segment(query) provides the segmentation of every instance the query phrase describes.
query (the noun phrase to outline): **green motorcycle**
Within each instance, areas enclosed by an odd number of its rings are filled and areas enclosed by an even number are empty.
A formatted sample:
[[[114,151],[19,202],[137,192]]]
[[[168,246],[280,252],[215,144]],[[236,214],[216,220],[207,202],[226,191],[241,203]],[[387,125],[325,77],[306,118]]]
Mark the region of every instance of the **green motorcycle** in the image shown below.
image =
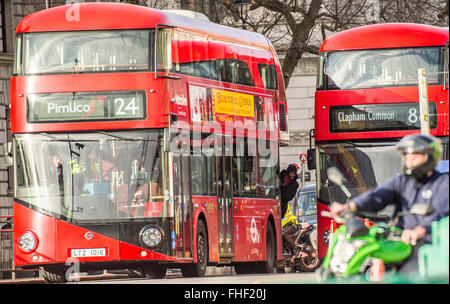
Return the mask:
[[[356,218],[353,213],[344,212],[339,216],[336,215],[332,216],[329,212],[323,211],[321,216],[327,216],[333,218],[339,226],[330,238],[329,246],[322,265],[316,272],[319,281],[324,281],[332,277],[341,277],[348,278],[355,275],[359,275],[367,273],[370,269],[374,260],[382,261],[383,265],[388,269],[394,269],[401,265],[410,255],[412,251],[412,246],[401,241],[402,229],[395,227],[398,221],[399,217],[408,214],[430,215],[436,210],[429,204],[420,203],[413,206],[409,212],[402,212],[398,214],[392,224],[383,223],[379,223],[368,228],[362,219]],[[333,170],[328,172],[329,179],[339,185],[348,198],[350,194],[342,182],[343,179],[338,172]]]

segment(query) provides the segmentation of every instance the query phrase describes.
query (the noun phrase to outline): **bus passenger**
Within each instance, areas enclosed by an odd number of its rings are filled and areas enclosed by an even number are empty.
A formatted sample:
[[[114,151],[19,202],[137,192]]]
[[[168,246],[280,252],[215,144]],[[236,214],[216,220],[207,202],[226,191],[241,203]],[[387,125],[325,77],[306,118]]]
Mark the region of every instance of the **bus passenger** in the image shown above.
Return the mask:
[[[442,154],[442,148],[440,140],[433,136],[426,136],[418,134],[412,134],[404,137],[396,146],[398,152],[402,155],[403,173],[395,176],[379,187],[368,191],[357,197],[353,198],[347,204],[333,203],[330,207],[331,214],[338,214],[344,210],[355,212],[360,211],[376,212],[381,210],[389,204],[395,204],[397,211],[408,212],[415,203],[427,203],[432,205],[435,211],[432,215],[424,216],[415,214],[405,215],[400,218],[398,226],[403,229],[402,241],[408,244],[416,244],[410,257],[399,271],[403,273],[418,272],[418,250],[423,244],[431,242],[431,223],[449,215],[449,173],[438,172],[435,168]]]
[[[297,168],[294,164],[290,164],[286,169],[281,171],[279,176],[281,181],[280,185],[281,197],[281,214],[283,218],[287,210],[287,206],[289,201],[296,195],[297,189],[299,185],[297,181],[296,181],[298,177],[297,172]]]

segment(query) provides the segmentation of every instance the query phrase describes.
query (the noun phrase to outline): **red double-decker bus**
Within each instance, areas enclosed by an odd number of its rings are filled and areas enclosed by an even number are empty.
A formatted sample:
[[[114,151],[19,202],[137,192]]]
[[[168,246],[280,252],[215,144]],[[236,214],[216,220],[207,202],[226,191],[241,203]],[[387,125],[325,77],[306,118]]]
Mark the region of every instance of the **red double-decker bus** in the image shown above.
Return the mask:
[[[127,268],[131,274],[162,277],[168,268],[181,268],[185,276],[203,276],[207,265],[234,265],[237,273],[273,271],[276,260],[282,258],[279,194],[277,175],[279,145],[288,145],[287,113],[284,85],[278,58],[270,42],[262,35],[136,5],[113,3],[84,3],[57,7],[32,14],[24,18],[17,27],[14,76],[11,80],[11,118],[15,180],[14,203],[14,262],[16,267],[29,268],[42,267],[46,280],[54,282],[65,281],[74,270]]]
[[[315,149],[310,149],[308,160],[311,168],[315,166],[318,202],[317,206],[319,255],[322,259],[326,253],[330,228],[330,219],[321,216],[321,211],[328,211],[328,205],[334,201],[345,202],[347,198],[339,187],[327,179],[327,168],[336,166],[346,178],[346,184],[352,195],[356,196],[382,183],[397,173],[401,172],[401,159],[393,147],[399,139],[408,134],[421,132],[419,103],[418,70],[425,68],[427,77],[430,133],[443,141],[445,160],[449,155],[448,50],[449,29],[417,24],[378,24],[351,29],[335,34],[324,41],[320,49],[317,91],[315,97]],[[386,218],[392,210],[385,210],[380,213],[379,218]]]

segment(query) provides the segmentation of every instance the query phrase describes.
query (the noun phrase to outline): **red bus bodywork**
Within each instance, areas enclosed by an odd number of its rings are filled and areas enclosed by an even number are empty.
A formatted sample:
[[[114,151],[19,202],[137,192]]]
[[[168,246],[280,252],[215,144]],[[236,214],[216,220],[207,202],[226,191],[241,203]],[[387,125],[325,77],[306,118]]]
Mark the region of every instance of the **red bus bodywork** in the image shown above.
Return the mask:
[[[48,75],[16,75],[11,78],[11,128],[13,134],[84,132],[92,130],[120,130],[168,128],[171,115],[176,115],[178,121],[186,122],[191,126],[189,103],[179,97],[189,98],[189,87],[193,86],[231,92],[239,92],[255,96],[267,96],[272,100],[276,123],[280,121],[278,107],[286,104],[284,85],[279,62],[274,49],[264,36],[257,34],[134,5],[110,3],[86,3],[57,7],[32,14],[24,18],[17,27],[17,34],[45,32],[60,32],[129,29],[153,29],[159,24],[176,26],[177,30],[204,36],[211,40],[208,53],[196,52],[191,56],[183,48],[183,42],[172,43],[172,53],[174,61],[183,62],[222,58],[239,58],[248,63],[254,80],[254,86],[246,86],[179,74],[157,72],[161,75],[174,77],[155,78],[155,71],[125,73],[99,73]],[[193,237],[185,242],[194,244],[192,248],[193,255],[181,256],[179,251],[169,255],[156,252],[109,235],[80,226],[39,212],[16,200],[14,204],[14,237],[15,267],[29,267],[64,264],[70,257],[70,250],[74,248],[106,248],[106,257],[79,257],[80,263],[95,262],[105,268],[109,262],[145,261],[186,262],[197,262],[195,246],[196,227],[199,219],[203,219],[207,227],[209,255],[208,263],[223,263],[219,250],[217,231],[219,227],[217,197],[192,195],[192,222],[186,222],[186,229],[191,231]],[[146,118],[140,120],[27,123],[27,94],[112,91],[133,90],[146,92]],[[234,252],[226,262],[264,261],[266,257],[265,237],[268,223],[272,223],[275,230],[277,260],[282,258],[280,206],[278,199],[234,198],[232,207],[234,222],[233,236]],[[265,89],[258,71],[258,63],[275,64],[278,87],[275,91]],[[18,246],[18,240],[25,231],[30,231],[38,237],[38,243],[32,252],[25,252]],[[78,15],[80,20],[68,20],[67,15],[75,11]],[[272,138],[283,144],[289,143],[277,134]],[[160,211],[157,206],[149,207],[146,214]],[[111,228],[110,235],[119,235],[113,230],[120,228]],[[175,60],[174,52],[179,55]]]
[[[353,89],[317,90],[315,94],[315,126],[314,133],[316,146],[321,143],[364,141],[400,138],[408,134],[420,132],[420,130],[406,130],[337,132],[332,132],[330,122],[330,106],[381,104],[408,103],[419,103],[419,92],[417,84],[414,86],[399,86]],[[333,35],[324,41],[320,49],[320,53],[363,50],[372,50],[395,49],[438,46],[444,48],[449,38],[449,28],[440,28],[432,26],[417,24],[399,24],[379,24],[360,27],[344,31]],[[428,84],[428,99],[437,103],[437,127],[430,130],[430,134],[440,137],[449,135],[449,118],[448,85],[441,84]],[[321,216],[321,211],[329,211],[328,205],[318,201],[317,205],[319,257],[324,258],[328,247],[326,240],[330,232],[330,218]],[[318,170],[319,160],[316,161],[316,169]]]

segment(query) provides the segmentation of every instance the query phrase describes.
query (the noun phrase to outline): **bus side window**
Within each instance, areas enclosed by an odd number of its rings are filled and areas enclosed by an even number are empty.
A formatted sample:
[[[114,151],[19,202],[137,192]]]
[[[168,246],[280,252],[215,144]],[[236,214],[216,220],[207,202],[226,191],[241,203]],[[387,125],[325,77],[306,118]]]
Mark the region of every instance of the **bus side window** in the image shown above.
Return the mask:
[[[235,142],[233,148],[232,167],[233,189],[233,196],[238,197],[244,197],[244,173],[243,169],[244,157],[243,158],[244,152],[244,137],[235,137]]]
[[[245,149],[243,161],[243,181],[244,189],[243,193],[245,197],[249,197],[251,198],[256,197],[257,175],[257,160],[256,141],[255,139],[245,138],[244,143],[245,141]]]
[[[265,89],[273,89],[273,90],[277,89],[276,73],[276,69],[274,64],[269,65],[267,64],[258,63],[258,69]]]
[[[219,80],[220,78],[219,74],[218,65],[217,61],[213,60],[211,60],[210,63],[210,79],[215,80]]]
[[[205,193],[204,184],[205,186],[205,180],[204,180],[206,176],[205,174],[203,158],[201,155],[192,155],[191,158],[191,172],[192,190],[192,194],[195,195],[204,195]]]
[[[243,188],[242,185],[242,158],[235,155],[233,155],[232,162],[232,169],[233,189],[233,196],[236,197],[241,197]]]
[[[277,143],[273,141],[267,140],[266,143],[266,151],[259,151],[259,165],[258,184],[257,193],[258,197],[263,198],[279,198],[279,180],[277,174],[277,162],[278,156]]]
[[[240,60],[239,63],[239,78],[238,83],[249,86],[254,86],[254,83],[252,75],[247,63],[244,61]]]
[[[217,192],[216,185],[215,163],[215,159],[214,155],[210,155],[212,156],[207,156],[205,157],[206,161],[206,179],[207,185],[206,183],[207,191],[207,195],[214,196],[216,196]]]
[[[220,59],[222,60],[217,60],[217,68],[219,76],[218,80],[220,81],[227,82],[232,82],[232,80],[230,72],[230,68],[225,59]]]

